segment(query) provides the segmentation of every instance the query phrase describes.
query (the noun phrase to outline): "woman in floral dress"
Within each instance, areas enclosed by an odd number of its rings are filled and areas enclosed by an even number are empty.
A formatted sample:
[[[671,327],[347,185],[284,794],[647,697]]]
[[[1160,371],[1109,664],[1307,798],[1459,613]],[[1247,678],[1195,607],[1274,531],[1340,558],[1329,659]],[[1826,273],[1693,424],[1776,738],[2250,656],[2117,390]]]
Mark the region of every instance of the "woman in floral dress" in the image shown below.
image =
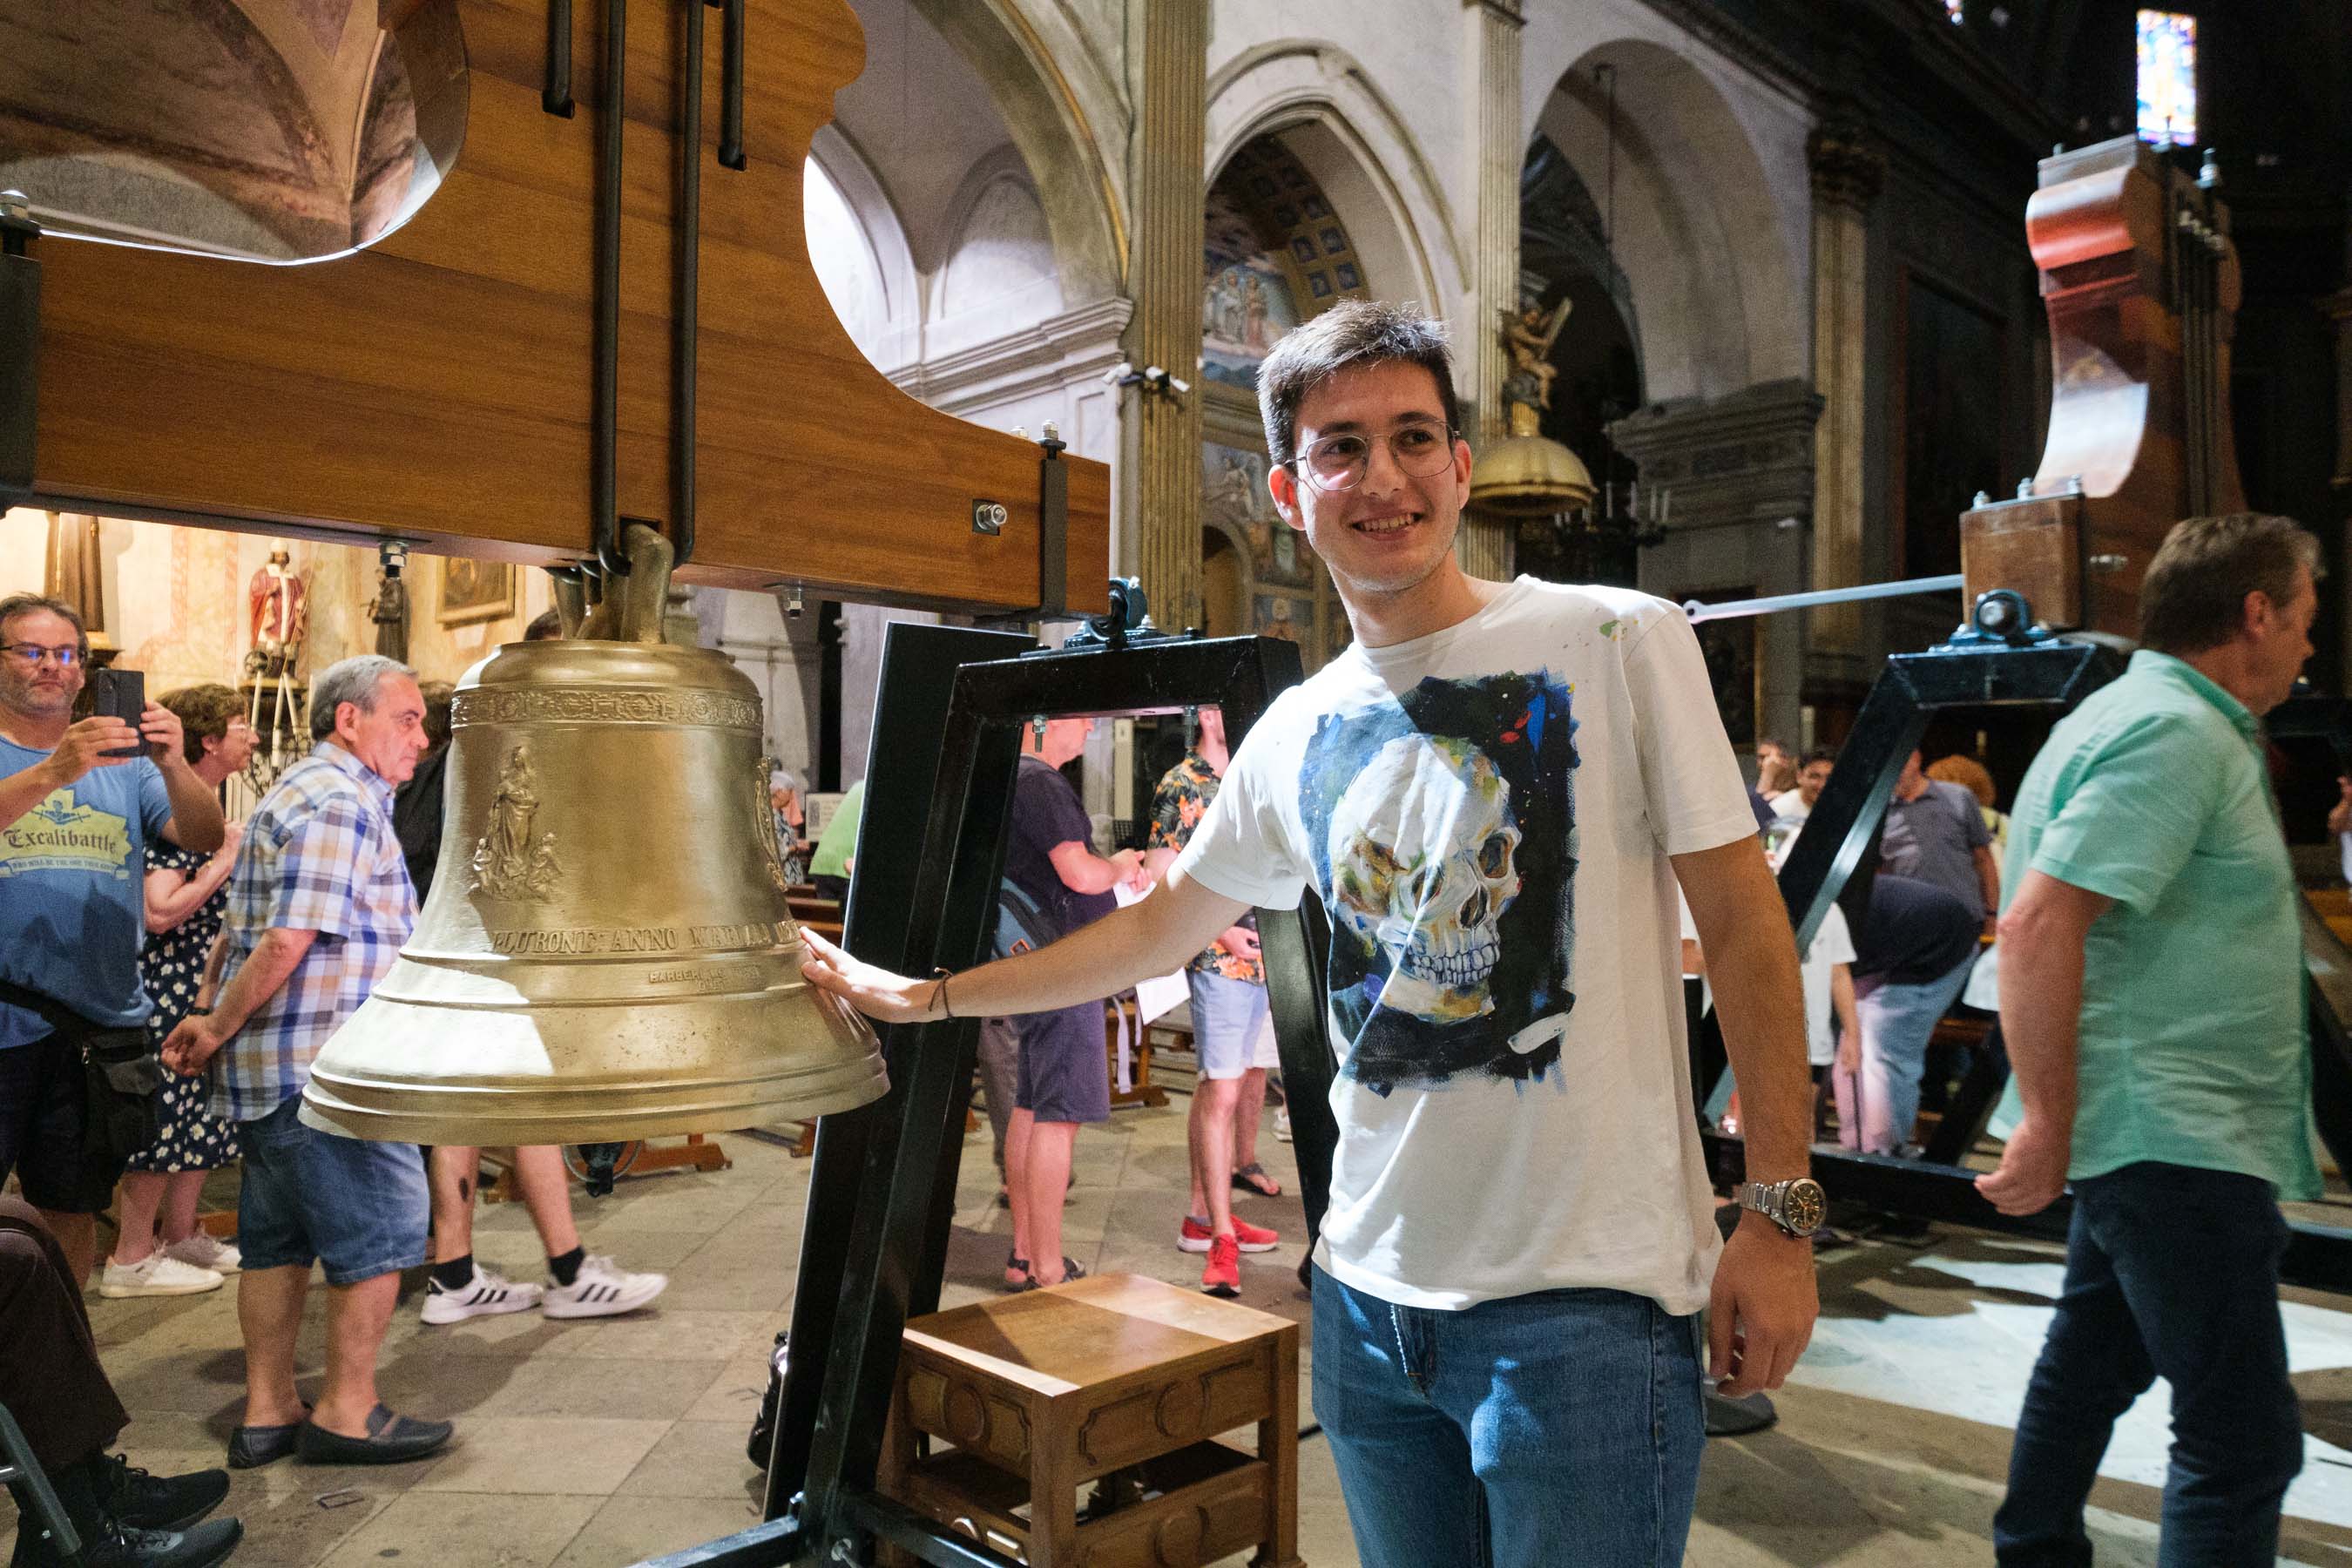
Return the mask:
[[[120,1237],[100,1278],[100,1290],[106,1297],[189,1294],[216,1288],[240,1264],[236,1247],[203,1233],[196,1220],[205,1173],[228,1163],[238,1151],[234,1126],[206,1112],[209,1080],[166,1073],[160,1131],[154,1144],[130,1163],[119,1189]],[[141,959],[142,984],[155,1009],[146,1027],[156,1047],[194,1005],[211,946],[222,925],[227,880],[241,840],[241,826],[231,822],[222,847],[212,856],[194,854],[158,838],[147,846],[144,895],[147,937]],[[246,766],[256,742],[236,691],[222,685],[199,685],[167,693],[157,700],[183,721],[187,758],[197,775],[215,789]]]

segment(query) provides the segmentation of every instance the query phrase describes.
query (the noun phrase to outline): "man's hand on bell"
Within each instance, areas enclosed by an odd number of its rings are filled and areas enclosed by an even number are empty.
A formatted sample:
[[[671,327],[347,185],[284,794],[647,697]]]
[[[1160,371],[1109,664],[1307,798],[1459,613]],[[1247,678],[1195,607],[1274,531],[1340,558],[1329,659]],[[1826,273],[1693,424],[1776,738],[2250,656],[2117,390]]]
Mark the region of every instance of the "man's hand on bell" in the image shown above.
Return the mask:
[[[951,999],[940,999],[941,983],[937,979],[910,979],[855,958],[835,944],[804,929],[801,934],[810,956],[801,968],[803,977],[815,986],[837,997],[860,1013],[878,1022],[902,1024],[928,1022],[942,1017]]]

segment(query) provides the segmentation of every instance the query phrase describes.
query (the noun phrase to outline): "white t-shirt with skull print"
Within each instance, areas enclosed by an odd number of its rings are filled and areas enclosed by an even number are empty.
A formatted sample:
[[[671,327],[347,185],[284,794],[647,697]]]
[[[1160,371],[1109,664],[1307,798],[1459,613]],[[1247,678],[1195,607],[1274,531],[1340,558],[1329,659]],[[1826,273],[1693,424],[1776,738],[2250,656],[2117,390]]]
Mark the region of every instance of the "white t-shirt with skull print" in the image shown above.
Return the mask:
[[[1398,1304],[1448,1310],[1554,1288],[1604,1287],[1648,1296],[1677,1314],[1704,1306],[1719,1243],[1696,1130],[1685,1044],[1675,877],[1668,858],[1754,837],[1756,823],[1712,696],[1708,668],[1692,626],[1675,605],[1630,590],[1550,584],[1522,577],[1468,621],[1402,645],[1349,651],[1277,700],[1241,742],[1213,805],[1177,864],[1215,892],[1270,909],[1293,909],[1311,885],[1331,915],[1330,1027],[1340,1067],[1330,1095],[1340,1133],[1318,1261],[1342,1282]]]

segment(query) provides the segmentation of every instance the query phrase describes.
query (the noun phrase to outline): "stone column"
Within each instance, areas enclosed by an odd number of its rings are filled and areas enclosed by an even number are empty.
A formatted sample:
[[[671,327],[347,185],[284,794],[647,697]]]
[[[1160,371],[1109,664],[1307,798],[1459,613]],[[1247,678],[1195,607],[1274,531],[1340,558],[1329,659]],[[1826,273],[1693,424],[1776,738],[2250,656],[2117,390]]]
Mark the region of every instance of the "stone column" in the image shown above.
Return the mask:
[[[1127,0],[1129,37],[1139,41],[1129,68],[1137,110],[1129,152],[1133,247],[1128,283],[1135,309],[1124,336],[1124,353],[1138,371],[1156,364],[1188,384],[1196,381],[1202,331],[1207,0]],[[1144,584],[1156,624],[1175,629],[1201,618],[1202,543],[1201,436],[1197,390],[1168,395],[1140,385],[1126,393],[1120,491],[1124,531],[1135,543],[1133,566]]]
[[[1521,34],[1525,20],[1517,0],[1464,0],[1467,57],[1475,68],[1475,95],[1478,118],[1474,146],[1476,213],[1475,287],[1470,342],[1461,346],[1475,373],[1467,436],[1477,452],[1507,435],[1500,393],[1508,360],[1500,333],[1505,311],[1517,305],[1520,244],[1519,177],[1526,152],[1521,141]],[[1502,580],[1511,574],[1515,527],[1508,520],[1466,512],[1457,540],[1457,558],[1472,575]]]
[[[1864,469],[1865,349],[1870,211],[1883,182],[1886,158],[1857,122],[1832,120],[1816,128],[1808,142],[1813,203],[1813,387],[1823,402],[1815,439],[1811,584],[1816,589],[1853,586],[1862,581],[1865,499]],[[1861,658],[1863,625],[1859,605],[1839,605],[1810,612],[1811,651],[1818,660],[1836,662]]]

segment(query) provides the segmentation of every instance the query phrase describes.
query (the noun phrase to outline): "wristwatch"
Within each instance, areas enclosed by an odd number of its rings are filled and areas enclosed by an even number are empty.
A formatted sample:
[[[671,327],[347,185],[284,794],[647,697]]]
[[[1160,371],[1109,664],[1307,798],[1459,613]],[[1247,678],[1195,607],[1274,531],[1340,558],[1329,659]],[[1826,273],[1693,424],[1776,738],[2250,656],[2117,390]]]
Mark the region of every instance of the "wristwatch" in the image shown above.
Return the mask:
[[[1810,1237],[1824,1222],[1827,1200],[1821,1184],[1807,1176],[1769,1184],[1741,1183],[1733,1188],[1732,1198],[1738,1206],[1759,1213],[1793,1238]]]

